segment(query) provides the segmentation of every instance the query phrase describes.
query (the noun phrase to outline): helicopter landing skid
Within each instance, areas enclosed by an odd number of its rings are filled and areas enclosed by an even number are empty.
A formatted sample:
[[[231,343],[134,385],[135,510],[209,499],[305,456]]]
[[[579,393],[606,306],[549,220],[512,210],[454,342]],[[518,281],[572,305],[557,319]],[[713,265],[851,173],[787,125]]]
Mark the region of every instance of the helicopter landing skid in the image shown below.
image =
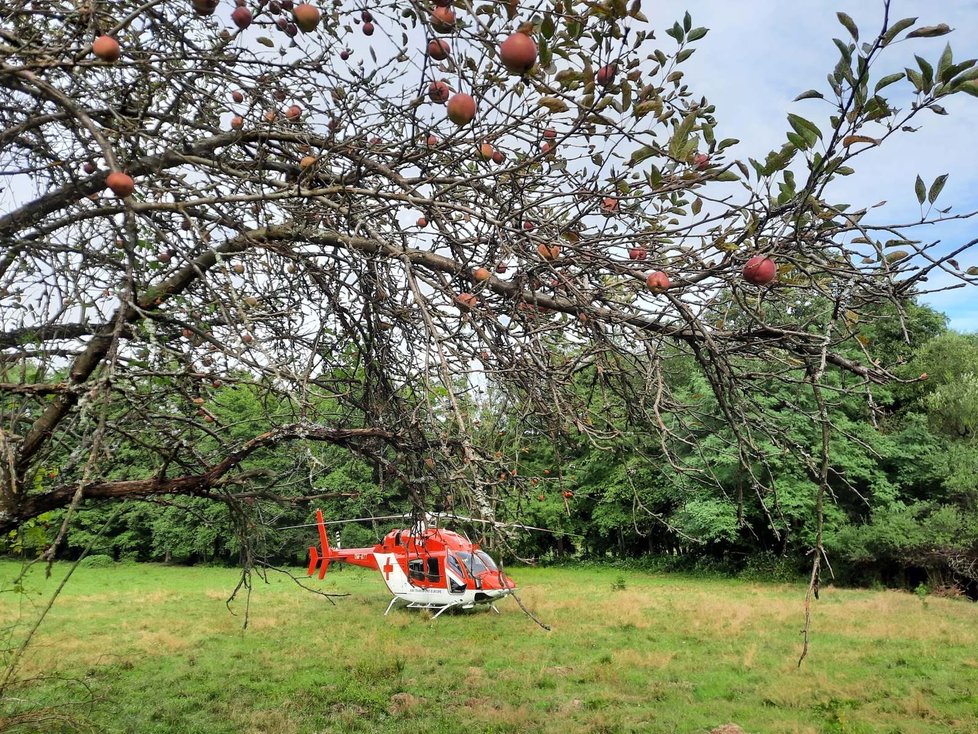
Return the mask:
[[[404,608],[411,609],[418,609],[437,610],[431,618],[435,619],[447,610],[454,608],[472,608],[473,603],[465,601],[459,601],[448,604],[437,604],[417,602],[410,602],[404,605]],[[390,612],[400,600],[398,597],[394,597],[391,601],[386,610],[383,616],[387,616]]]

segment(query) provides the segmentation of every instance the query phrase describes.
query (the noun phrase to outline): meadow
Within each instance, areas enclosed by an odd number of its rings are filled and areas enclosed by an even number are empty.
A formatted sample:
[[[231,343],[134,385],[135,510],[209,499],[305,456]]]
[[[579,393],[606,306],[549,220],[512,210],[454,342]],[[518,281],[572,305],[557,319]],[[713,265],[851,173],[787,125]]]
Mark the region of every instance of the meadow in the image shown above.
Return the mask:
[[[499,612],[446,614],[433,622],[428,614],[402,610],[383,616],[389,596],[378,575],[355,568],[331,571],[321,588],[349,595],[333,602],[303,590],[283,574],[255,584],[247,629],[242,629],[243,603],[224,604],[238,577],[234,569],[145,565],[78,568],[35,639],[20,675],[36,680],[12,690],[0,717],[0,731],[36,706],[50,717],[12,730],[235,734],[520,732],[635,732],[701,734],[730,721],[752,734],[801,733],[972,734],[978,730],[978,604],[899,592],[826,588],[815,605],[811,654],[799,668],[805,586],[637,573],[605,568],[513,569],[524,603],[553,629],[540,629],[508,598]],[[23,594],[8,592],[19,565],[0,561],[0,628],[7,648],[69,567],[57,563],[50,578],[32,571]]]

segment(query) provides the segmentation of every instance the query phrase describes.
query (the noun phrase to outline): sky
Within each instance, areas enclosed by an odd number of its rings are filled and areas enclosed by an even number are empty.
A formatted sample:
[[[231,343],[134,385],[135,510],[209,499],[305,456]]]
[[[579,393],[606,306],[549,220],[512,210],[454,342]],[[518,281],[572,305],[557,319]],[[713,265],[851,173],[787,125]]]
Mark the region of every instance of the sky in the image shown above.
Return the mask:
[[[876,36],[883,20],[883,0],[741,0],[658,0],[642,5],[658,37],[668,40],[663,31],[688,10],[695,26],[707,26],[711,32],[696,44],[698,51],[683,65],[690,88],[716,104],[717,138],[734,137],[742,142],[728,153],[737,159],[760,158],[786,141],[788,111],[819,122],[827,119],[829,105],[818,100],[792,101],[801,92],[813,88],[828,92],[826,77],[839,58],[832,38],[850,39],[835,15],[839,10],[851,15],[861,30],[860,42]],[[913,189],[918,172],[928,184],[940,174],[950,174],[937,205],[954,207],[951,214],[978,211],[978,98],[960,94],[946,98],[947,117],[925,111],[914,123],[923,129],[897,138],[855,160],[856,174],[839,180],[830,191],[830,199],[867,207],[885,199],[886,205],[874,211],[873,222],[918,222],[921,214]],[[919,25],[949,24],[954,31],[946,36],[890,44],[872,79],[915,65],[914,53],[934,63],[949,42],[956,61],[978,57],[978,4],[972,0],[892,0],[889,20],[917,16]],[[924,296],[922,300],[948,315],[952,329],[978,332],[978,289],[968,287]],[[942,252],[978,237],[978,215],[973,219],[923,227],[914,236],[928,242],[940,239]],[[960,261],[963,268],[978,264],[978,248]],[[928,286],[952,285],[951,276],[934,276]]]

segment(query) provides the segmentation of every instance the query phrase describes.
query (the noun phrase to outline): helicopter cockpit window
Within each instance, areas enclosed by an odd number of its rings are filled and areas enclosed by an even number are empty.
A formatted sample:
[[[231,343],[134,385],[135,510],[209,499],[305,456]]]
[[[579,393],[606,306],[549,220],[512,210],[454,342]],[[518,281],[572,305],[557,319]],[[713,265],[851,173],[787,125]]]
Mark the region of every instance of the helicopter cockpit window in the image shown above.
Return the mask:
[[[469,571],[470,575],[476,577],[482,573],[495,569],[495,564],[485,554],[478,552],[474,555],[467,552],[459,551],[458,555],[464,565]],[[483,556],[489,561],[490,567],[485,563],[482,558]]]
[[[440,575],[438,559],[433,557],[428,559],[427,562],[428,572],[427,577],[430,582],[436,583],[440,581]]]
[[[476,551],[476,555],[483,563],[489,570],[494,571],[498,570],[496,565],[489,555],[484,552],[480,550]]]

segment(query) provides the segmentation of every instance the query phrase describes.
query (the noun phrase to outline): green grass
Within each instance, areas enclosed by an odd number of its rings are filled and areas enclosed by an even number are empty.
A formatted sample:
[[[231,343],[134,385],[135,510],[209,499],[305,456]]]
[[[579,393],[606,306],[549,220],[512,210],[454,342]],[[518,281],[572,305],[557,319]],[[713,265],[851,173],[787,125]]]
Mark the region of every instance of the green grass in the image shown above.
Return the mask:
[[[255,587],[248,630],[223,604],[236,580],[235,570],[127,565],[77,570],[29,651],[21,677],[45,676],[12,692],[6,715],[34,706],[51,707],[83,730],[156,734],[166,732],[234,733],[449,732],[654,732],[702,733],[731,721],[753,734],[815,733],[971,734],[978,729],[978,605],[896,592],[826,589],[815,608],[812,654],[797,668],[803,618],[804,587],[633,573],[610,569],[515,569],[526,605],[554,628],[549,633],[533,624],[510,599],[500,605],[501,614],[467,613],[438,618],[404,610],[382,617],[389,596],[378,575],[350,567],[326,577],[325,588],[351,594],[332,605],[279,575]],[[25,624],[68,566],[57,565],[52,580],[33,572],[25,595],[0,593],[0,631]],[[19,566],[0,561],[0,581],[6,589]],[[58,732],[65,727],[54,717],[27,731]]]

